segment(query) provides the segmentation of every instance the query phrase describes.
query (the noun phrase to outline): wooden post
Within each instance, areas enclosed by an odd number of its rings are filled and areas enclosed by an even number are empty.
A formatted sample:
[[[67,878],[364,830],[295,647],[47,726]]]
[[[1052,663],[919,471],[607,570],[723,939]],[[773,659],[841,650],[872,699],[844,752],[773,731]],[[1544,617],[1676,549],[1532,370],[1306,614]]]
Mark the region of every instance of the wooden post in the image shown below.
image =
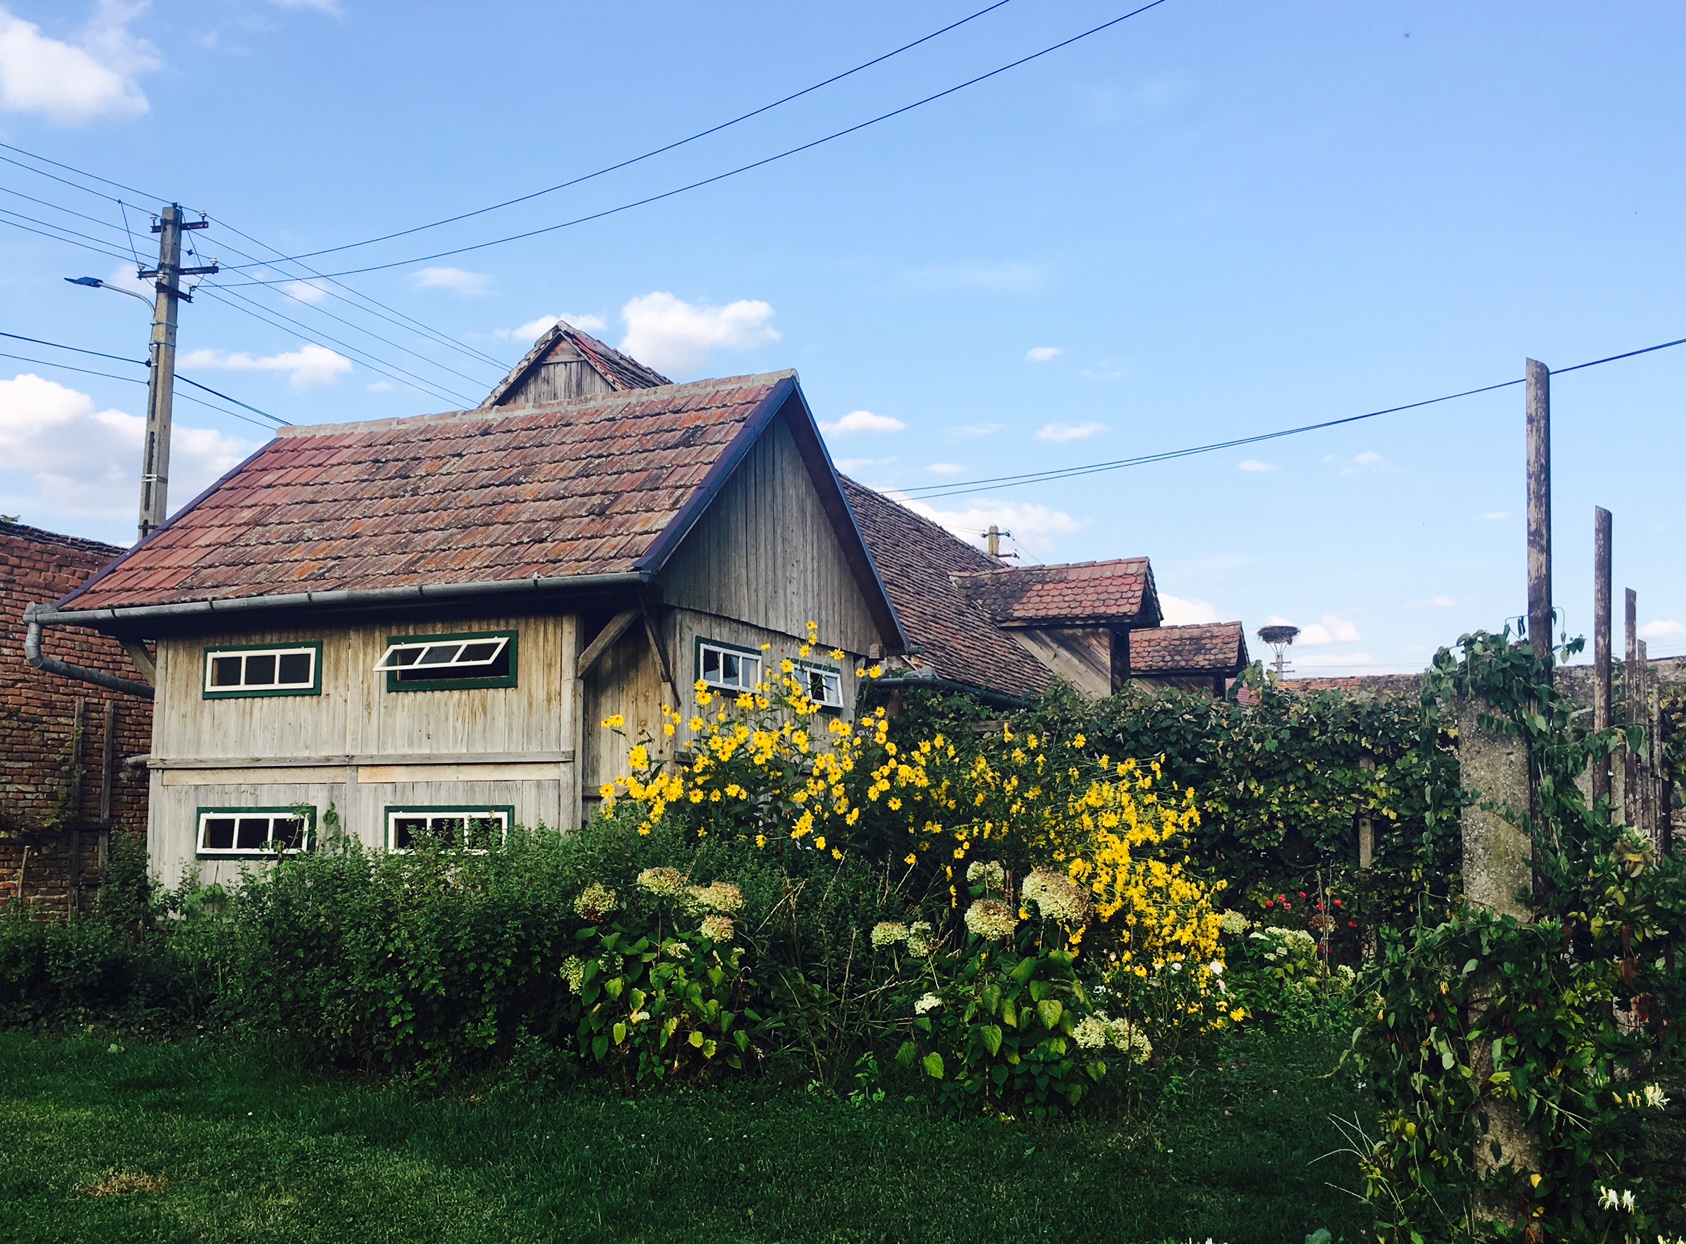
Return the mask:
[[[1530,358],[1526,365],[1527,550],[1528,596],[1528,635],[1536,658],[1548,662],[1553,650],[1552,569],[1550,497],[1550,433],[1549,368]]]
[[[1640,704],[1641,696],[1641,674],[1638,655],[1636,592],[1632,589],[1625,589],[1625,659],[1624,666],[1625,724],[1630,727],[1642,724]],[[1639,820],[1639,773],[1638,758],[1632,749],[1623,745],[1623,789],[1624,823],[1635,827]]]
[[[1639,813],[1636,824],[1641,833],[1655,844],[1659,838],[1656,774],[1659,756],[1654,725],[1657,704],[1656,683],[1649,663],[1647,642],[1641,639],[1636,641],[1640,709],[1645,736],[1639,759]]]
[[[1367,811],[1360,814],[1358,821],[1358,868],[1367,872],[1373,865],[1375,850],[1375,831],[1373,817]],[[1372,756],[1365,755],[1359,758],[1360,771],[1367,774],[1374,772],[1375,762]]]
[[[100,825],[108,828],[112,820],[117,757],[117,729],[118,703],[115,698],[105,701],[103,724],[101,786],[99,820]]]
[[[1612,514],[1606,509],[1595,507],[1594,592],[1594,642],[1593,727],[1595,731],[1605,731],[1611,727],[1612,682]],[[1608,800],[1611,795],[1612,779],[1610,758],[1606,757],[1594,762],[1591,778],[1591,792],[1594,803],[1601,799]]]

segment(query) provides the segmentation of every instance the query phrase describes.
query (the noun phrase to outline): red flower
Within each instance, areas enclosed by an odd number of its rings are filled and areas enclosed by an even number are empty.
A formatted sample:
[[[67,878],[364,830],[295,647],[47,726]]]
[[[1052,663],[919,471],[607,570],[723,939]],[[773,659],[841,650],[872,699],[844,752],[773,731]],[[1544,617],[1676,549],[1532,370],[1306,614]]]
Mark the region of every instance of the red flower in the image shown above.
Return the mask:
[[[1263,905],[1267,908],[1273,907],[1274,900],[1266,899]]]
[[[1342,901],[1337,898],[1333,900],[1333,905],[1336,907],[1342,907]]]
[[[1349,928],[1357,928],[1358,926],[1357,921],[1349,921]]]
[[[1298,895],[1302,900],[1307,898],[1307,892],[1301,891]]]
[[[1284,910],[1291,910],[1291,904],[1286,901],[1283,901],[1282,906]]]

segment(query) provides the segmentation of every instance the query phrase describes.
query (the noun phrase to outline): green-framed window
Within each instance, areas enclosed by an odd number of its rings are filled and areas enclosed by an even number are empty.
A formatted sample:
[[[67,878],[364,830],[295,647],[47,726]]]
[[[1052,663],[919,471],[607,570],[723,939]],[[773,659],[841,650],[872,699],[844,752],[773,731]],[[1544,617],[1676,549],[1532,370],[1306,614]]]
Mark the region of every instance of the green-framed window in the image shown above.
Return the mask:
[[[711,688],[732,692],[753,691],[762,678],[763,654],[759,651],[699,637],[696,642],[695,665],[696,679]]]
[[[388,636],[387,646],[375,668],[386,673],[388,692],[512,688],[518,684],[518,631],[511,630],[445,634]]]
[[[802,682],[804,694],[822,708],[840,710],[844,708],[842,673],[838,667],[803,661],[795,662],[796,675]]]
[[[322,645],[318,640],[285,644],[230,645],[206,647],[203,652],[202,693],[204,699],[250,698],[254,697],[320,695],[322,678]]]
[[[313,848],[315,828],[315,810],[311,808],[283,807],[202,807],[197,810],[196,855],[200,859],[273,857],[281,848],[291,851],[307,851]]]
[[[514,821],[514,808],[509,805],[479,805],[423,806],[388,806],[385,810],[385,840],[388,851],[399,853],[409,852],[426,839],[443,849],[475,852],[484,851],[500,842]]]

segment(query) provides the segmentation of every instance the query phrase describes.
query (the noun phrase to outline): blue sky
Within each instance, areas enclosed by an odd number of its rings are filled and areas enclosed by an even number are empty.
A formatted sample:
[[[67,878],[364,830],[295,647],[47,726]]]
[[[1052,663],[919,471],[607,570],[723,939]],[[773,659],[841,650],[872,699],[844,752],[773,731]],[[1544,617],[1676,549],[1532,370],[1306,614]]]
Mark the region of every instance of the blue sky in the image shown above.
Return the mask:
[[[1685,9],[1673,4],[1256,4],[1171,0],[1098,36],[883,124],[719,184],[544,237],[344,278],[344,284],[464,345],[455,351],[316,287],[239,286],[300,272],[278,267],[226,271],[182,313],[183,373],[295,423],[382,417],[471,405],[558,313],[683,379],[796,367],[842,467],[871,485],[900,490],[1151,453],[1362,412],[1520,376],[1526,355],[1558,368],[1686,334]],[[0,11],[0,140],[211,214],[200,250],[235,264],[252,236],[288,254],[358,241],[550,186],[737,115],[919,37],[984,5],[397,4],[363,0],[180,0],[154,5],[8,0]],[[925,500],[956,531],[1007,526],[1027,562],[1148,554],[1178,618],[1290,619],[1306,629],[1294,661],[1301,673],[1419,669],[1435,646],[1523,611],[1522,394],[1517,388],[1321,433],[1062,482]],[[1571,634],[1589,627],[1592,505],[1615,511],[1617,587],[1635,587],[1654,653],[1686,652],[1686,583],[1678,572],[1686,347],[1558,377],[1553,388],[1558,599]],[[581,186],[445,228],[310,261],[320,272],[400,261],[570,219],[710,176],[921,98],[1127,11],[1127,3],[1013,1],[939,39],[725,132]],[[132,539],[141,386],[0,358],[0,510],[37,525],[118,541]],[[1,227],[0,330],[143,358],[146,311],[134,300],[63,284],[67,274],[119,279],[119,259]],[[127,254],[116,201],[0,163],[0,209],[75,228]],[[259,428],[180,402],[172,498],[177,505],[263,439]],[[8,353],[125,370],[13,342]],[[146,211],[157,202],[85,182]]]

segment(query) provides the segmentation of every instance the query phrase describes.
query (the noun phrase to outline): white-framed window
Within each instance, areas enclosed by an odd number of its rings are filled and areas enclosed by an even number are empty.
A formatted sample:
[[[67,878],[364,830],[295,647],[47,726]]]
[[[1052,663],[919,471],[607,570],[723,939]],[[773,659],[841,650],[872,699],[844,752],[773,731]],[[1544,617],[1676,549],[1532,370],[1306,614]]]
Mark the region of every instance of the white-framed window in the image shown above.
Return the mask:
[[[841,672],[836,668],[806,664],[797,664],[797,675],[802,681],[804,694],[821,707],[840,709],[844,707]]]
[[[386,844],[389,851],[403,854],[426,842],[438,849],[477,852],[484,851],[500,842],[513,821],[513,808],[509,806],[433,806],[429,807],[387,807],[386,812]]]
[[[197,854],[200,858],[257,857],[272,856],[280,849],[303,851],[311,849],[314,826],[314,810],[303,816],[298,808],[261,807],[257,808],[202,808],[198,809]]]
[[[321,644],[315,641],[288,645],[247,645],[205,648],[202,691],[205,698],[230,698],[272,695],[311,695],[320,693]]]
[[[512,687],[516,685],[516,631],[502,631],[462,634],[419,636],[389,636],[387,646],[374,668],[387,674],[389,690],[430,690],[456,688]]]
[[[698,679],[710,687],[731,691],[753,691],[761,679],[762,659],[759,653],[737,648],[706,640],[699,640],[697,650]]]

